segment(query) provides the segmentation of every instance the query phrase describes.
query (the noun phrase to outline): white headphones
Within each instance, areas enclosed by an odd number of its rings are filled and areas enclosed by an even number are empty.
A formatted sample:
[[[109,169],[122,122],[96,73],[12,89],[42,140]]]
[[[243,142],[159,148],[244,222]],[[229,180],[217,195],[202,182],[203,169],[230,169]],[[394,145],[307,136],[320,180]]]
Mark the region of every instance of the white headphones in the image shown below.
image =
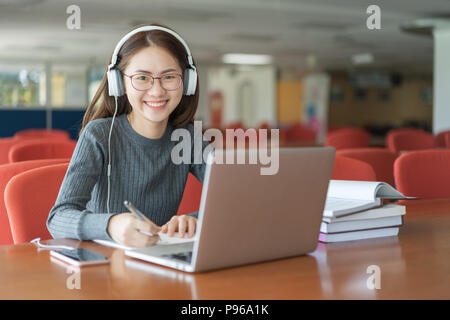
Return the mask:
[[[120,40],[116,46],[112,56],[111,63],[108,67],[107,75],[109,95],[117,97],[124,95],[123,82],[121,72],[115,68],[117,61],[117,57],[118,53],[125,42],[136,33],[157,30],[163,31],[168,33],[175,37],[184,47],[187,54],[188,68],[185,69],[183,73],[183,95],[194,95],[196,90],[197,78],[197,73],[195,65],[194,67],[192,56],[189,48],[183,39],[178,34],[171,30],[160,26],[143,26],[132,31],[127,34]]]

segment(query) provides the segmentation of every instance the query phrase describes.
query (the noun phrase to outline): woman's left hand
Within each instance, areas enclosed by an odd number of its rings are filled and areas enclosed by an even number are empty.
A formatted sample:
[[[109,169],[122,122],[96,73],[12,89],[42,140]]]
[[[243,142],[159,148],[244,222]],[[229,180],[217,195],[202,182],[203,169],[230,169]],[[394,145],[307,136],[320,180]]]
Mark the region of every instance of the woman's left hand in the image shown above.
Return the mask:
[[[174,232],[178,232],[180,237],[183,238],[187,232],[189,238],[193,237],[195,233],[197,223],[197,219],[194,217],[186,215],[176,215],[171,218],[171,220],[161,227],[161,232],[166,233],[170,236],[174,236]]]

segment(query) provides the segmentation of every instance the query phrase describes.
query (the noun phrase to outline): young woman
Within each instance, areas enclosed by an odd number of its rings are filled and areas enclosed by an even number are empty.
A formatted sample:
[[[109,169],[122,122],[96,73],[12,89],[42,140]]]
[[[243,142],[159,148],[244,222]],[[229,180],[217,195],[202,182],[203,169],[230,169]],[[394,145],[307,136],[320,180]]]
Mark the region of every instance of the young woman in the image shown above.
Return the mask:
[[[176,232],[193,237],[196,227],[196,213],[176,217],[189,171],[203,182],[205,164],[174,164],[171,158],[171,150],[179,141],[170,141],[173,129],[184,128],[190,131],[193,142],[193,120],[197,108],[199,92],[197,79],[194,84],[195,91],[185,94],[185,70],[193,65],[193,60],[188,61],[188,48],[165,27],[160,25],[151,25],[167,29],[137,32],[126,40],[120,48],[114,68],[120,71],[124,94],[117,97],[110,96],[108,78],[106,73],[97,92],[85,113],[79,139],[55,204],[49,214],[47,227],[54,238],[74,238],[82,240],[102,239],[113,240],[124,245],[139,247],[155,244],[159,236],[149,236],[141,232],[168,232],[170,236]],[[148,219],[143,222],[126,210],[123,204],[126,199],[143,212]],[[108,179],[108,166],[111,162],[110,176]],[[113,118],[117,103],[117,115]]]

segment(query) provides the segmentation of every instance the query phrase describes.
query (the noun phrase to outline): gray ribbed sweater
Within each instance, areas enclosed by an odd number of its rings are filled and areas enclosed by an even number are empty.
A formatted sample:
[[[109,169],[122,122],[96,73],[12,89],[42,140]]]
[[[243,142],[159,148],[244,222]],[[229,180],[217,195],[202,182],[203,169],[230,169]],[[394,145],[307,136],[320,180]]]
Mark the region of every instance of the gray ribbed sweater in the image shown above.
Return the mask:
[[[171,159],[171,149],[179,142],[170,140],[173,129],[169,124],[161,139],[148,139],[136,133],[124,114],[115,119],[111,140],[111,167],[110,214],[107,213],[107,177],[108,155],[108,137],[112,118],[97,119],[88,123],[78,141],[54,206],[51,210],[47,222],[48,230],[54,238],[75,238],[81,240],[103,239],[112,240],[106,230],[109,220],[114,214],[129,212],[123,204],[124,200],[129,200],[152,221],[160,226],[166,223],[177,211],[181,201],[187,178],[189,172],[193,173],[199,181],[203,182],[205,163],[195,165],[192,157],[191,164],[174,164]],[[185,127],[190,131],[193,151],[194,132],[193,125],[189,124]],[[208,144],[203,141],[203,148]]]

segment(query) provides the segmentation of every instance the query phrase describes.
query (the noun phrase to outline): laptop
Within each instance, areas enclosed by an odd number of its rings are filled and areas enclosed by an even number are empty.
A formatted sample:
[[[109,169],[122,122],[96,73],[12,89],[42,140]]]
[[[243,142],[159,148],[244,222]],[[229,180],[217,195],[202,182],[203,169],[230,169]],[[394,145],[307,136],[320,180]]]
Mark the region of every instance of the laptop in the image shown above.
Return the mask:
[[[130,257],[189,272],[200,272],[298,256],[314,251],[317,245],[329,181],[331,177],[334,161],[335,149],[330,147],[310,147],[306,148],[279,148],[278,173],[271,175],[261,175],[261,168],[268,167],[261,164],[228,164],[221,164],[211,161],[214,156],[210,152],[206,167],[196,232],[193,241],[169,245],[160,245],[132,250],[126,250],[125,254]],[[244,151],[248,160],[254,150],[248,149]],[[222,150],[225,155],[235,150]]]

